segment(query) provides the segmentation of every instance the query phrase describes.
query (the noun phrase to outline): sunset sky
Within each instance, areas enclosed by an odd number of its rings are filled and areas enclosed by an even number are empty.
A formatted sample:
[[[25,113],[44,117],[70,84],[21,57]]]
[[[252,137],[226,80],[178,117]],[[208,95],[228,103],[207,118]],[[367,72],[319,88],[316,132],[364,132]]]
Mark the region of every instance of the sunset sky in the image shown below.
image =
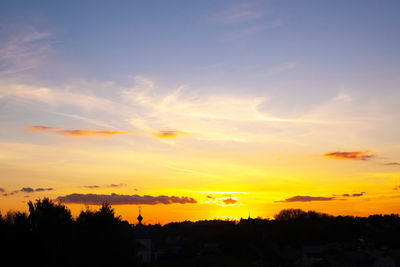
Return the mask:
[[[27,210],[27,201],[45,197],[65,203],[75,216],[87,205],[94,209],[107,200],[123,218],[135,223],[140,204],[145,223],[208,219],[238,219],[249,216],[270,218],[283,208],[311,209],[335,215],[366,215],[380,213],[400,213],[400,1],[286,1],[1,1],[0,9],[0,210],[3,215],[9,210]]]

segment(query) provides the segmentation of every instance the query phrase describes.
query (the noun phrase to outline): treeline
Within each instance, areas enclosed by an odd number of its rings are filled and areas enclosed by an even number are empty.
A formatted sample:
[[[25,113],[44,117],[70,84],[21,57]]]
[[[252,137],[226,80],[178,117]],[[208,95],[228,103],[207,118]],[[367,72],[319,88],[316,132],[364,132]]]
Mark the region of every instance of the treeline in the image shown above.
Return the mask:
[[[30,213],[18,212],[9,212],[4,216],[0,216],[0,225],[1,247],[0,253],[2,262],[10,262],[17,266],[23,265],[44,266],[117,266],[121,264],[130,264],[134,266],[136,262],[135,253],[135,245],[132,228],[126,221],[122,221],[120,217],[115,215],[110,205],[104,204],[98,211],[82,210],[78,217],[74,220],[69,209],[60,203],[55,203],[45,197],[44,199],[28,203]]]
[[[304,246],[325,244],[335,242],[347,242],[360,241],[371,242],[377,247],[400,248],[400,218],[398,214],[386,215],[372,215],[368,217],[332,216],[312,211],[307,212],[297,209],[286,209],[275,215],[275,220],[259,219],[243,219],[239,221],[208,220],[195,222],[170,223],[165,225],[149,225],[143,226],[152,242],[152,253],[161,255],[152,263],[147,266],[202,266],[217,262],[231,262],[230,266],[239,266],[255,259],[274,265],[291,266],[295,260],[290,261],[291,250],[298,251]],[[73,218],[69,209],[61,203],[56,203],[46,198],[28,203],[29,212],[10,212],[0,217],[1,259],[20,265],[24,264],[44,266],[118,266],[123,265],[138,266],[143,265],[137,257],[138,245],[135,240],[135,227],[122,220],[120,216],[116,216],[111,206],[106,203],[98,210],[83,209],[77,218]]]

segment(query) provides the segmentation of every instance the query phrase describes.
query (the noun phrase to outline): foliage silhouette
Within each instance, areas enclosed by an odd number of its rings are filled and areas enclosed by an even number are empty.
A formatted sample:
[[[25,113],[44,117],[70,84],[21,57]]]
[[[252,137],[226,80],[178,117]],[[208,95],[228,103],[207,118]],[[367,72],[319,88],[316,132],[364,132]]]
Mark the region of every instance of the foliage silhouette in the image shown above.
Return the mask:
[[[360,251],[368,247],[367,251],[376,250],[378,256],[383,247],[386,256],[393,249],[400,249],[400,219],[397,214],[385,215],[372,215],[368,217],[339,216],[335,217],[313,211],[294,209],[283,210],[274,216],[276,220],[258,219],[243,219],[239,222],[235,221],[208,220],[195,222],[170,223],[165,225],[141,225],[139,231],[116,215],[112,206],[105,202],[98,210],[85,209],[81,211],[76,219],[72,218],[70,210],[62,204],[45,198],[28,203],[29,213],[11,211],[4,215],[0,215],[1,256],[3,261],[16,262],[20,265],[65,266],[200,266],[208,265],[213,266],[302,266],[301,260],[308,247],[324,248],[327,244],[337,244],[341,249],[317,255],[324,260],[317,263],[321,266],[327,266],[327,259],[333,255],[342,258],[350,251]],[[151,250],[156,261],[144,263],[137,260],[138,245],[134,236],[144,230],[152,243]],[[364,258],[354,264],[365,265],[369,254],[365,254]]]

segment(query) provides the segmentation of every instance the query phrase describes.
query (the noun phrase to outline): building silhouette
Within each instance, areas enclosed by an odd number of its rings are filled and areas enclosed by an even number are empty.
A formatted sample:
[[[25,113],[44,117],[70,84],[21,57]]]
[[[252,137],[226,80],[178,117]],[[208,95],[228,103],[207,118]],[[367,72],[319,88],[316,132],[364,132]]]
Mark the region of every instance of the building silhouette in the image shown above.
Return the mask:
[[[138,247],[137,248],[137,256],[140,262],[151,262],[152,258],[152,243],[150,237],[150,236],[142,223],[143,218],[141,214],[141,207],[139,207],[139,214],[137,218],[138,222],[138,223],[135,228],[135,240]]]

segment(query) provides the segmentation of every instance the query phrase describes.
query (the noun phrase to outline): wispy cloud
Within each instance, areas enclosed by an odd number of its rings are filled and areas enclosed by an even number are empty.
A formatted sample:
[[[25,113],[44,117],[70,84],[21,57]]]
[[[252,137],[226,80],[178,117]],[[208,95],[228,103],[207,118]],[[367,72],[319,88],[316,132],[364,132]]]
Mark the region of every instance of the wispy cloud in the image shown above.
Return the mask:
[[[118,134],[122,131],[111,131],[122,126],[110,127],[114,123],[126,123],[135,128],[135,134],[156,137],[170,137],[189,135],[196,139],[209,140],[227,140],[241,142],[245,142],[254,137],[254,127],[241,127],[241,124],[255,123],[261,125],[267,123],[276,124],[280,123],[283,127],[293,124],[313,123],[315,122],[298,118],[287,118],[275,116],[260,109],[269,101],[267,97],[221,94],[200,94],[193,90],[185,90],[185,85],[172,90],[163,89],[161,94],[159,89],[152,80],[141,77],[135,77],[135,84],[133,88],[118,88],[116,96],[112,100],[95,95],[85,90],[85,93],[59,88],[37,87],[23,84],[9,85],[0,84],[0,98],[16,100],[22,100],[21,104],[29,101],[47,104],[50,110],[54,110],[53,114],[59,114],[58,110],[66,108],[78,108],[77,112],[88,114],[83,117],[81,115],[67,114],[67,116],[85,121],[108,129],[103,131],[80,129],[40,129],[44,131],[51,130],[65,136],[73,136]],[[96,120],[100,117],[105,118],[113,118],[109,122]],[[31,129],[40,131],[39,127]],[[90,117],[95,115],[95,119]]]
[[[41,126],[26,126],[25,128],[26,130],[37,131],[49,132],[62,130],[62,128],[58,127]]]
[[[179,203],[177,204],[197,203],[197,201],[190,197],[164,196],[166,195],[154,196],[146,195],[142,196],[136,195],[121,195],[113,193],[109,195],[101,194],[81,194],[75,193],[64,196],[60,196],[56,199],[64,203],[75,204],[100,205],[105,202],[114,205],[145,205],[168,204],[172,204]]]
[[[107,136],[121,134],[127,134],[128,132],[121,131],[117,131],[99,130],[65,130],[58,132],[61,133],[67,137],[71,137],[90,136]]]
[[[35,102],[44,103],[50,106],[55,107],[60,105],[77,107],[88,112],[97,110],[98,111],[104,111],[110,114],[120,115],[127,111],[127,108],[120,104],[111,100],[88,93],[75,92],[58,88],[38,87],[22,84],[0,84],[0,98],[10,98],[28,100]]]
[[[297,64],[294,62],[286,62],[288,63],[284,63],[269,69],[267,69],[266,74],[269,75],[277,75],[293,69],[295,68]]]
[[[247,133],[245,128],[238,129],[239,123],[280,123],[284,124],[293,123],[312,123],[309,121],[305,121],[295,118],[285,118],[274,116],[260,110],[260,106],[267,101],[267,97],[252,97],[240,95],[236,96],[230,95],[219,95],[213,94],[209,95],[197,94],[192,90],[185,90],[186,86],[181,86],[176,89],[163,94],[158,93],[155,91],[153,83],[144,83],[139,79],[137,86],[123,91],[122,96],[126,104],[137,108],[137,115],[133,116],[128,120],[133,126],[148,130],[166,128],[177,129],[181,132],[188,133],[197,139],[227,140],[246,141],[247,136],[252,135],[253,131]]]
[[[323,155],[325,157],[336,159],[352,160],[363,161],[368,160],[374,157],[375,155],[367,153],[367,152],[354,151],[348,152],[338,151],[334,151],[336,152],[330,152]]]
[[[0,43],[0,75],[14,74],[25,71],[36,67],[41,63],[46,54],[51,48],[51,46],[47,39],[51,35],[47,32],[39,31],[33,27],[29,26],[22,29],[16,29],[6,25],[0,32],[0,40],[7,40]]]
[[[53,127],[37,125],[32,126],[27,126],[23,128],[26,130],[44,133],[58,134],[67,137],[71,137],[94,136],[108,136],[120,134],[131,134],[134,132],[126,131],[99,130],[77,129],[66,129],[62,127]],[[162,130],[155,133],[150,133],[150,131],[146,132],[141,132],[137,131],[136,133],[138,134],[150,136],[157,138],[176,138],[183,135],[190,135],[189,133],[181,131],[175,130]]]
[[[86,188],[92,189],[103,188],[111,188],[124,187],[128,185],[124,184],[108,184],[110,185],[105,185],[101,186],[97,185],[89,185],[83,186]]]
[[[226,10],[215,13],[210,17],[211,21],[216,23],[231,24],[241,23],[255,20],[260,18],[265,15],[266,11],[265,8],[247,3],[237,4],[233,5]]]
[[[278,19],[270,23],[269,23],[258,25],[249,26],[223,34],[220,38],[220,41],[232,41],[246,37],[252,35],[265,31],[265,30],[274,29],[284,24],[283,20]]]
[[[60,134],[66,137],[71,137],[92,136],[107,136],[121,134],[127,134],[130,132],[122,131],[98,130],[90,130],[78,129],[68,130],[61,127],[36,126],[28,126],[24,128],[27,130],[48,133]]]
[[[387,162],[389,163],[385,163],[384,165],[393,166],[400,166],[400,163],[398,162]]]

